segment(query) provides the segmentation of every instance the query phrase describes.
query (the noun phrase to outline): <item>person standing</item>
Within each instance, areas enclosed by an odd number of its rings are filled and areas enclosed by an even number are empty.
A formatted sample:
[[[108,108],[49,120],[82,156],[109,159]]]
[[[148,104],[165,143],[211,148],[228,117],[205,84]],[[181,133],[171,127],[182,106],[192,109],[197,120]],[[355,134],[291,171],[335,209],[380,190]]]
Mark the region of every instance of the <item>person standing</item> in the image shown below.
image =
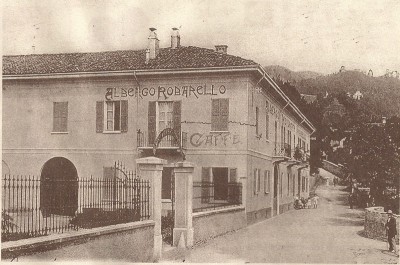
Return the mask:
[[[348,197],[348,202],[351,210],[352,208],[353,210],[353,197],[351,192]]]
[[[388,210],[387,215],[388,213],[388,219],[385,225],[386,230],[388,239],[389,246],[389,250],[397,255],[397,252],[395,238],[397,234],[396,220],[391,210]]]

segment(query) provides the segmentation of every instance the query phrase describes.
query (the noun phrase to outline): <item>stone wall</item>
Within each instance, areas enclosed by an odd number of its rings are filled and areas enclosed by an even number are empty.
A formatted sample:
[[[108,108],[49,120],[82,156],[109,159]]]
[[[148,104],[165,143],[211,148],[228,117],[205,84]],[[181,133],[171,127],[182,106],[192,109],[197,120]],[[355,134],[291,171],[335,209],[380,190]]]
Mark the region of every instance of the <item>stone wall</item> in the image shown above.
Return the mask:
[[[364,229],[364,233],[367,237],[376,239],[385,240],[386,240],[386,235],[385,224],[388,218],[388,216],[386,212],[385,214],[383,207],[368,207],[370,208],[366,208],[365,216]],[[400,216],[395,215],[397,223],[397,243],[399,239]]]
[[[41,261],[67,261],[76,260],[107,261],[111,260],[115,261],[134,262],[153,262],[154,238],[154,221],[142,221],[137,222],[83,230],[73,231],[69,233],[57,234],[52,235],[2,243],[1,257],[3,261],[19,258],[20,262],[26,259]]]
[[[206,212],[194,213],[193,216],[194,244],[203,242],[220,235],[243,228],[247,225],[246,219],[246,215],[245,210],[243,206],[238,206],[240,207],[236,207]]]
[[[343,168],[342,167],[335,164],[329,161],[325,160],[323,160],[322,163],[322,168],[331,173],[341,178],[345,177],[344,176]]]

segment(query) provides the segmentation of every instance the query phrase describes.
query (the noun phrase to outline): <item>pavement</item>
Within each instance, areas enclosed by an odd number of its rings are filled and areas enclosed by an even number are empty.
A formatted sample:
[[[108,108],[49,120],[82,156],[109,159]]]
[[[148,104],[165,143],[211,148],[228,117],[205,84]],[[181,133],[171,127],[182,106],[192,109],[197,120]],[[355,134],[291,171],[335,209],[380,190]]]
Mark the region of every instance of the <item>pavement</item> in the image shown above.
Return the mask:
[[[391,264],[399,263],[399,258],[393,253],[387,251],[387,242],[367,238],[363,236],[364,209],[349,209],[347,202],[347,193],[342,186],[320,186],[315,190],[320,198],[318,209],[293,210],[242,229],[232,233],[215,238],[202,245],[198,245],[189,250],[181,251],[165,251],[162,262],[169,262],[214,263],[218,262],[239,263],[368,263]],[[333,178],[332,174],[321,169],[320,174],[326,177]]]

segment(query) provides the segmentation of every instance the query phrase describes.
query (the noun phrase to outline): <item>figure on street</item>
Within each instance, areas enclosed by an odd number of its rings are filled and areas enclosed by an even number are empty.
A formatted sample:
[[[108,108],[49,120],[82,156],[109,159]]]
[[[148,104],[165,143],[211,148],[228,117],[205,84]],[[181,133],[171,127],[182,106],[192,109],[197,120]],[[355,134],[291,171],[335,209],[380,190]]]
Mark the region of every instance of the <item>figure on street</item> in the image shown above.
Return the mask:
[[[391,210],[388,210],[388,219],[385,225],[389,246],[389,250],[397,255],[397,252],[395,238],[397,234],[396,224],[396,220]]]

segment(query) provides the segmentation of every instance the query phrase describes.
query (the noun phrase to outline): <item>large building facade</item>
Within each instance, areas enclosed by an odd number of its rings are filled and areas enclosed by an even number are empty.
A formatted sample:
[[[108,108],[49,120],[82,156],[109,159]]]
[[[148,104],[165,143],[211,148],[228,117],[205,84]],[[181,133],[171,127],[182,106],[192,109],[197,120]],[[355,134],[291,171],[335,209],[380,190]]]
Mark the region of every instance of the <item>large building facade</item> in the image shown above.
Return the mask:
[[[3,56],[3,174],[42,176],[46,172],[54,175],[75,174],[79,177],[100,176],[107,178],[115,160],[123,161],[130,168],[135,169],[135,159],[154,155],[169,161],[163,172],[163,201],[171,200],[171,171],[169,167],[175,162],[185,160],[195,163],[194,182],[214,182],[214,196],[216,200],[227,200],[227,183],[237,182],[242,183],[242,201],[246,209],[248,223],[279,214],[289,209],[296,195],[307,196],[309,191],[309,171],[305,160],[310,146],[310,136],[315,128],[256,62],[227,54],[227,46],[216,46],[216,50],[181,46],[179,33],[174,29],[171,39],[171,47],[159,48],[156,32],[151,30],[148,49],[139,51],[124,51],[69,54],[52,54],[17,56]]]

